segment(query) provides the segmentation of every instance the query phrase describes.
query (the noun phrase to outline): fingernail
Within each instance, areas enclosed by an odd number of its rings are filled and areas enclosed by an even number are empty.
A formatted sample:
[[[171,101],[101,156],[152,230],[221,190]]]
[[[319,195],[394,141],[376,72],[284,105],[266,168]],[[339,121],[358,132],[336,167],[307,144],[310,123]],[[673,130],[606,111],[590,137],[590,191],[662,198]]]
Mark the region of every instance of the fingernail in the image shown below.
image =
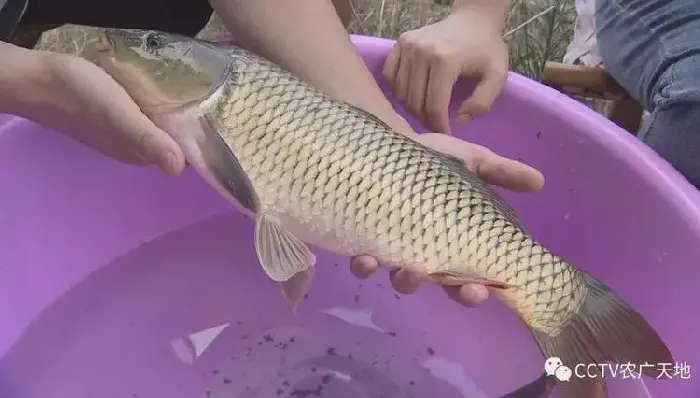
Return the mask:
[[[169,174],[174,175],[178,174],[177,163],[177,158],[173,152],[167,151],[164,155],[161,167],[163,168],[165,172]]]
[[[467,113],[461,113],[457,118],[456,122],[459,124],[463,125],[467,123],[472,120],[472,118],[471,114]]]

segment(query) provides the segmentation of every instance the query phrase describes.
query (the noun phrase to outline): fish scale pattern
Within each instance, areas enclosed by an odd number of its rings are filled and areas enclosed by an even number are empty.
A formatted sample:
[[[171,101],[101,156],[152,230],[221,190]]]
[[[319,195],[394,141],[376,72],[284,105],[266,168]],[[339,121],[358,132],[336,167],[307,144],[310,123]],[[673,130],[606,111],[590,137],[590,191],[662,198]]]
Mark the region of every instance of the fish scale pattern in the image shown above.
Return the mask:
[[[429,273],[442,273],[463,279],[486,278],[513,286],[499,294],[528,322],[544,331],[556,331],[578,307],[586,292],[578,271],[533,241],[522,228],[512,209],[458,160],[433,151],[400,134],[395,133],[373,116],[347,104],[335,101],[272,64],[244,50],[236,49],[232,53],[234,71],[216,108],[216,114],[230,133],[225,139],[231,145],[249,176],[264,207],[283,213],[307,226],[326,249],[348,254],[371,253],[383,263],[396,265],[427,264]]]

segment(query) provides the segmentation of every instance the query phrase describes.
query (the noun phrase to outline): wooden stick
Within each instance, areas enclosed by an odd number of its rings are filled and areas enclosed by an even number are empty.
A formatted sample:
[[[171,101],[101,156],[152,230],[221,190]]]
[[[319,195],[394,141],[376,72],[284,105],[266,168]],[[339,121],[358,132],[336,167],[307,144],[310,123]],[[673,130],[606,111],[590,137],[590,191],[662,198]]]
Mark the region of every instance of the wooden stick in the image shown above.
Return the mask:
[[[601,68],[575,65],[571,65],[555,62],[547,62],[544,69],[543,78],[542,83],[551,86],[556,87],[570,94],[593,98],[601,98],[611,100],[618,100],[631,98],[628,92],[623,88],[606,72]]]

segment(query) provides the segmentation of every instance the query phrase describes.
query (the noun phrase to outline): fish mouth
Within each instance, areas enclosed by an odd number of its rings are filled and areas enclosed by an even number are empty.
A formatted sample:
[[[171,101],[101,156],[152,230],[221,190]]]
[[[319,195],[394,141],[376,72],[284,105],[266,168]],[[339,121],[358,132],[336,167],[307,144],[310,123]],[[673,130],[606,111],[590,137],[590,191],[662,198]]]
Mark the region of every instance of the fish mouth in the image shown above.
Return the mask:
[[[115,56],[116,48],[116,44],[107,31],[100,31],[98,34],[94,44],[95,54],[94,62],[103,69],[108,72],[116,68],[116,60]]]

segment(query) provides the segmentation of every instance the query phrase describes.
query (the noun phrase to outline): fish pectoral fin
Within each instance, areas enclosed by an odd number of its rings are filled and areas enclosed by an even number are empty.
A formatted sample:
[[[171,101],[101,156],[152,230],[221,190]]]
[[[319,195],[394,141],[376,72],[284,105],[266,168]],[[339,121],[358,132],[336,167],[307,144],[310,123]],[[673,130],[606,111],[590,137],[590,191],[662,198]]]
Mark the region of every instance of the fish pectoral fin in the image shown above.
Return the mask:
[[[289,279],[280,283],[281,293],[293,312],[296,312],[297,308],[308,292],[311,283],[315,274],[315,266],[310,266],[307,270],[297,273]]]
[[[222,137],[223,129],[217,122],[215,118],[208,114],[204,114],[199,118],[203,133],[203,138],[198,143],[204,163],[208,169],[213,175],[218,183],[238,202],[244,207],[256,214],[259,209],[259,200],[251,182],[247,174],[233,152],[225,142]]]
[[[516,286],[492,279],[485,278],[475,274],[471,274],[463,275],[446,271],[442,271],[429,274],[428,277],[434,283],[439,285],[454,286],[459,286],[467,284],[479,284],[487,287],[505,290],[506,289],[513,289],[517,288]]]
[[[289,280],[297,274],[305,271],[312,267],[317,260],[306,244],[291,233],[283,229],[275,217],[262,211],[257,217],[255,229],[255,242],[257,254],[262,267],[269,277],[277,282],[284,282]]]

